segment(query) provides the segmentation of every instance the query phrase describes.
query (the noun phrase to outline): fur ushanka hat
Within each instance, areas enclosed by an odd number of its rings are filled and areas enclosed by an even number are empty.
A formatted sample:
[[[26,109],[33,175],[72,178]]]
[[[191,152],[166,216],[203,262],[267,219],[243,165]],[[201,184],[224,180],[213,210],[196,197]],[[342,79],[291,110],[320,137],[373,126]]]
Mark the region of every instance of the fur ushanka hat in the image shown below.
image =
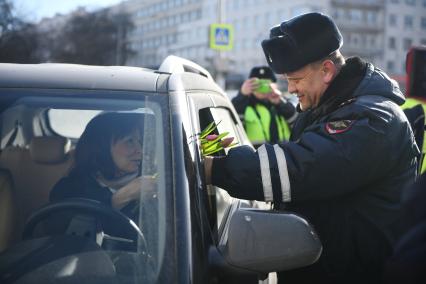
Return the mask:
[[[342,35],[332,19],[325,15],[320,13],[307,13],[283,22],[281,24],[271,28],[270,33],[270,38],[262,41],[262,45],[268,64],[275,73],[282,74],[295,71],[310,63],[317,61],[327,56],[341,47],[343,43]]]

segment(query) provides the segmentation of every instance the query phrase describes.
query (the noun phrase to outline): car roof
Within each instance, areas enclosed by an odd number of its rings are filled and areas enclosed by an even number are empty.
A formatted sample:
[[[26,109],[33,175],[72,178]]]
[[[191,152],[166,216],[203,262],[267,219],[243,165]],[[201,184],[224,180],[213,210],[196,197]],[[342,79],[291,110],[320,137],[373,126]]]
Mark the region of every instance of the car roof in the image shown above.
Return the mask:
[[[22,64],[0,63],[0,88],[37,88],[60,89],[92,89],[125,90],[155,92],[158,77],[160,76],[160,72],[144,68],[123,66],[96,66],[72,64],[54,63],[30,64]]]

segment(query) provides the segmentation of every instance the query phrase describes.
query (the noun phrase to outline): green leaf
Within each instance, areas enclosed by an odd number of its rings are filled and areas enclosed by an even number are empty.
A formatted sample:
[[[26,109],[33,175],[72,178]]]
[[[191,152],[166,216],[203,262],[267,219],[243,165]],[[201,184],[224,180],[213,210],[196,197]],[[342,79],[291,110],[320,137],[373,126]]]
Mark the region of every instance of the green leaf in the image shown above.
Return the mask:
[[[212,130],[213,132],[221,122],[220,120],[216,125],[214,121],[212,122],[201,132],[200,137],[200,138],[204,138],[208,135],[211,134]]]
[[[216,144],[220,144],[222,138],[229,134],[229,132],[225,132],[219,135],[218,136],[215,140],[209,141],[205,143],[202,143],[202,147],[206,149],[211,147]]]
[[[223,148],[219,142],[217,142],[215,143],[208,146],[210,147],[203,147],[203,152],[209,152],[213,150],[219,149],[223,149]]]
[[[216,149],[203,153],[203,155],[208,156],[206,155],[211,155],[212,154],[220,151],[224,149],[221,147],[217,149]]]
[[[206,151],[210,150],[211,149],[218,147],[216,146],[220,146],[222,145],[218,142],[220,141],[215,141],[217,142],[210,142],[203,145],[203,149]]]
[[[216,126],[214,121],[212,122],[201,132],[200,137],[200,138],[204,138],[212,132],[217,126]]]

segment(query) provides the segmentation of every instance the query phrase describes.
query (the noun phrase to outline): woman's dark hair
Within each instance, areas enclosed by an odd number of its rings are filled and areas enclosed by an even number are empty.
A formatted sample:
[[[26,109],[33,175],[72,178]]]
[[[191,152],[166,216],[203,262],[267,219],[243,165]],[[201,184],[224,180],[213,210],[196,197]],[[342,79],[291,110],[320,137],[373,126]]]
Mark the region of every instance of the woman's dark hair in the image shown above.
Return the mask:
[[[139,129],[143,135],[143,114],[137,113],[129,113],[107,112],[98,115],[91,120],[86,127],[76,146],[74,165],[70,174],[85,175],[92,175],[100,172],[106,178],[113,178],[116,172],[116,168],[111,155],[111,144],[124,137],[131,134],[134,130]]]

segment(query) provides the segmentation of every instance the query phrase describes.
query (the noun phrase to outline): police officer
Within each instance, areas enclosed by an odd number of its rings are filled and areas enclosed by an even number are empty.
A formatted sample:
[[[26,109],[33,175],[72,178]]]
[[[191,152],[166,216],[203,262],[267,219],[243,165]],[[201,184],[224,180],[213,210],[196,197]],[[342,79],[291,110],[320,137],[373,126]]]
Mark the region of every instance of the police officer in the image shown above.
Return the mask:
[[[426,160],[424,158],[426,151],[426,144],[425,140],[426,134],[425,123],[426,103],[420,99],[408,97],[403,105],[401,106],[404,112],[411,123],[412,129],[414,133],[416,140],[417,144],[421,151],[419,158],[419,173],[426,173]]]
[[[250,141],[257,147],[267,142],[272,143],[278,143],[289,139],[290,133],[290,126],[294,121],[297,115],[295,107],[283,97],[276,84],[276,78],[271,69],[265,65],[252,68],[248,79],[244,81],[237,96],[232,99],[232,102],[239,115],[244,125],[245,130]]]
[[[407,52],[406,59],[406,83],[407,87],[406,94],[406,102],[401,106],[410,122],[415,135],[417,144],[422,153],[420,158],[419,169],[422,173],[426,173],[426,160],[424,156],[426,152],[426,144],[425,142],[426,132],[424,128],[425,123],[426,103],[425,99],[426,93],[426,78],[422,74],[426,68],[426,46],[416,46],[418,47],[413,47]]]
[[[391,254],[393,244],[399,233],[400,195],[403,188],[415,181],[417,162],[416,157],[419,153],[408,121],[399,105],[404,104],[404,98],[396,83],[382,71],[358,57],[345,59],[339,51],[343,42],[341,33],[330,17],[320,13],[308,13],[290,19],[271,29],[270,38],[263,41],[262,46],[269,65],[274,72],[287,78],[289,91],[298,95],[299,101],[297,108],[300,112],[292,131],[290,142],[277,145],[264,144],[255,151],[246,145],[229,150],[227,157],[205,158],[206,181],[229,191],[230,195],[239,198],[272,201],[276,208],[285,208],[300,214],[313,224],[323,244],[323,252],[319,260],[311,266],[277,274],[281,283],[380,283],[385,259]]]

